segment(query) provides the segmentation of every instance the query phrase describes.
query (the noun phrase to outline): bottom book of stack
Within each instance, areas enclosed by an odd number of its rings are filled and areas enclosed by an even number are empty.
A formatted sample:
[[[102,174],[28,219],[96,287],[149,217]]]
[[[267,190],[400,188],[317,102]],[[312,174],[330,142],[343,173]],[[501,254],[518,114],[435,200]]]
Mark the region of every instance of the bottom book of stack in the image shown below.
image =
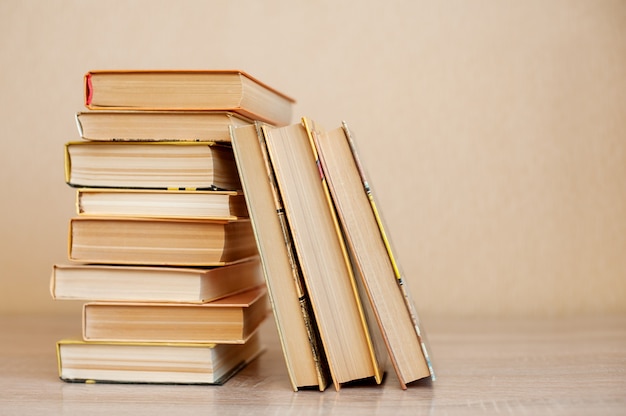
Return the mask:
[[[57,342],[59,373],[61,379],[68,382],[104,383],[153,383],[176,384],[222,384],[240,369],[259,355],[262,351],[262,346],[257,332],[243,344],[179,343],[149,343],[127,342],[86,341],[78,339],[66,339]]]

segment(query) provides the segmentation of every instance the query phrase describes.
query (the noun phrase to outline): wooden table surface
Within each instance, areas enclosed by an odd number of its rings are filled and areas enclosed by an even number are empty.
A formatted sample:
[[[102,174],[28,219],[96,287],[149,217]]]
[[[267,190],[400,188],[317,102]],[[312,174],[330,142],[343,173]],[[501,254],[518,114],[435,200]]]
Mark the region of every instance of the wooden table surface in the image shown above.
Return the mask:
[[[405,391],[400,389],[392,372],[388,373],[382,386],[348,386],[337,392],[331,387],[325,391],[291,391],[273,322],[268,318],[262,329],[267,351],[222,386],[205,386],[70,384],[58,380],[55,352],[55,340],[77,334],[80,323],[75,317],[13,316],[0,318],[0,415],[176,415],[194,414],[215,415],[280,415],[287,414],[310,415],[356,415],[375,414],[405,415],[512,414],[587,415],[626,414],[626,316],[546,320],[496,320],[442,319],[425,320],[438,378],[434,383],[416,383]]]

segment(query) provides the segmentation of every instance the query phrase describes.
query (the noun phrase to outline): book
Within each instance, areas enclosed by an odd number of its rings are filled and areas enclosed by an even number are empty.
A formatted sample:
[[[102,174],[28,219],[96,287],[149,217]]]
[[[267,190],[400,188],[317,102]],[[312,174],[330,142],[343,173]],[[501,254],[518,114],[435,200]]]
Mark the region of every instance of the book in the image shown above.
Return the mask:
[[[208,220],[116,217],[96,217],[78,216],[70,219],[69,234],[69,260],[84,263],[179,266],[220,266],[258,255],[255,239],[249,219],[242,219],[231,221]]]
[[[263,272],[258,257],[245,261],[225,266],[210,268],[96,265],[92,264],[57,264],[53,266],[50,284],[51,297],[56,300],[75,300],[129,302],[140,302],[205,303],[257,287],[264,284]]]
[[[231,146],[209,142],[132,142],[74,141],[65,144],[65,179],[70,186],[79,187],[145,188],[160,189],[172,189],[237,190],[241,188],[234,158]]]
[[[330,381],[329,371],[306,289],[296,257],[291,235],[266,149],[264,137],[259,124],[231,129],[231,139],[260,255],[269,296],[285,362],[293,390],[310,386],[317,386],[321,392],[326,388]]]
[[[99,111],[84,111],[76,113],[76,121],[80,137],[85,140],[102,141],[203,141],[225,142],[230,141],[229,126],[237,127],[252,124],[251,120],[235,113],[219,111],[122,111],[101,110]]]
[[[155,303],[88,302],[83,305],[83,339],[87,341],[144,342],[195,342],[237,344],[245,343],[256,331],[270,311],[265,287],[260,287],[203,304]]]
[[[86,341],[79,339],[64,339],[57,342],[57,356],[58,372],[60,379],[66,382],[101,383],[189,384],[201,384],[222,385],[239,370],[259,356],[264,351],[259,334],[254,334],[245,344],[181,343],[145,343],[129,342],[125,343]]]
[[[143,217],[215,219],[230,220],[235,220],[239,218],[248,218],[248,213],[245,198],[241,192],[233,191],[213,191],[159,190],[116,188],[78,188],[76,194],[76,209],[78,215],[101,216],[120,216]]]
[[[264,121],[278,126],[291,123],[292,106],[296,102],[291,98],[242,71],[236,70],[99,70],[88,72],[84,78],[85,106],[93,110],[102,109],[181,110],[214,110],[235,112],[251,119]]]
[[[353,261],[375,315],[394,369],[402,388],[407,389],[407,383],[431,376],[431,369],[425,352],[422,348],[422,337],[414,323],[411,310],[405,302],[405,297],[400,286],[405,284],[403,280],[397,278],[392,259],[386,245],[372,203],[367,195],[368,183],[364,183],[357,157],[355,146],[347,136],[347,125],[327,131],[314,131],[314,140],[317,147],[322,167]]]
[[[264,135],[295,246],[296,252],[309,295],[335,388],[339,390],[343,383],[364,379],[371,379],[380,384],[384,371],[384,359],[375,348],[371,330],[358,294],[358,290],[335,214],[330,208],[326,189],[318,168],[316,151],[302,123],[278,128],[263,127]]]

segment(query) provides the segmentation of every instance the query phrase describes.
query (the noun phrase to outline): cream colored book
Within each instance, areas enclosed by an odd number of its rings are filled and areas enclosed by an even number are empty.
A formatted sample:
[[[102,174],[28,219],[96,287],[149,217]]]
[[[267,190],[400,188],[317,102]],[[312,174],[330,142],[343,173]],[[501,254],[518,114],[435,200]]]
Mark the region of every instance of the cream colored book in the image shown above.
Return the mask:
[[[134,142],[112,141],[76,141],[65,144],[65,177],[68,184],[75,187],[144,188],[154,189],[223,190],[237,190],[241,188],[232,149],[229,145],[210,142]]]
[[[335,388],[339,389],[342,384],[357,380],[371,378],[380,384],[384,370],[384,358],[375,350],[372,336],[358,292],[345,244],[342,238],[336,216],[329,206],[327,190],[319,171],[315,149],[303,124],[296,124],[285,127],[277,128],[263,127],[271,161],[276,177],[301,268],[310,298]]]
[[[89,109],[96,110],[102,109],[185,110],[231,111],[254,120],[261,120],[274,125],[285,125],[291,122],[293,99],[244,72],[239,70],[95,70],[87,73],[84,78],[85,104]]]
[[[145,342],[193,342],[239,344],[245,343],[256,331],[269,312],[269,306],[266,289],[262,286],[258,288],[202,304],[162,303],[128,303],[88,302],[83,305],[83,339],[87,341]]]
[[[333,203],[336,208],[357,274],[364,286],[367,300],[371,303],[372,309],[380,328],[390,358],[402,388],[406,389],[406,384],[432,375],[425,352],[422,348],[422,338],[415,325],[400,284],[406,284],[397,278],[392,260],[364,185],[353,149],[344,129],[340,127],[327,131],[321,131],[314,135],[323,171],[330,189]]]
[[[104,141],[203,141],[226,142],[230,141],[229,127],[237,127],[251,124],[252,120],[232,112],[214,111],[122,111],[100,110],[98,111],[85,111],[76,113],[76,121],[80,137],[85,140]]]
[[[264,284],[263,272],[258,257],[237,263],[213,268],[189,267],[126,266],[85,264],[58,264],[53,266],[50,287],[52,298],[58,300],[111,301],[120,302],[160,302],[183,303],[205,303],[257,287]]]
[[[246,126],[232,130],[232,142],[245,195],[248,205],[270,299],[285,361],[292,386],[295,391],[302,387],[316,386],[323,391],[330,382],[327,364],[308,296],[296,257],[291,235],[266,149],[265,139],[259,126]]]
[[[240,261],[258,255],[255,239],[249,219],[226,221],[191,219],[138,218],[128,217],[98,217],[78,216],[70,219],[69,236],[69,259],[74,262],[109,264],[176,266],[220,266]]]
[[[214,219],[223,220],[234,220],[248,217],[247,207],[244,196],[241,192],[233,191],[213,191],[159,190],[116,188],[78,188],[76,194],[76,209],[78,215],[97,216],[110,216],[141,217]]]
[[[259,335],[255,334],[244,344],[184,343],[142,343],[130,342],[126,343],[86,341],[79,339],[64,339],[57,342],[58,373],[61,380],[68,382],[85,383],[135,383],[158,384],[223,384],[239,370],[259,356],[264,351]]]

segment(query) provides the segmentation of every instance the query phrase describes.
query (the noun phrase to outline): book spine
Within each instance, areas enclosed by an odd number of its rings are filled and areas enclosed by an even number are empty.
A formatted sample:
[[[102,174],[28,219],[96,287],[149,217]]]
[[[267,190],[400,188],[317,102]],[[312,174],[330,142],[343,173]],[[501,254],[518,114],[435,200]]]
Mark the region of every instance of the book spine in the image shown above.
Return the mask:
[[[89,71],[84,77],[85,102],[85,107],[90,107],[92,102],[93,96],[92,74]]]

